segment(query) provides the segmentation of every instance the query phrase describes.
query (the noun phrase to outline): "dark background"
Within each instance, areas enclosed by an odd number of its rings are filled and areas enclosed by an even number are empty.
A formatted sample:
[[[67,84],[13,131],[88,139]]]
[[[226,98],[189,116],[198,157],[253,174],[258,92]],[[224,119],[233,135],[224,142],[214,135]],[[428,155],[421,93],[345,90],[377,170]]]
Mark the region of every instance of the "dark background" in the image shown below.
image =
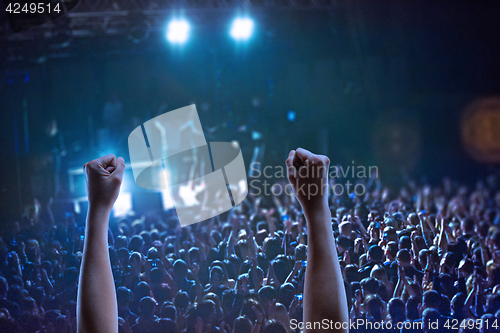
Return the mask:
[[[124,139],[133,127],[159,114],[162,104],[168,111],[196,102],[204,128],[218,127],[208,140],[239,140],[248,164],[255,142],[250,139],[251,130],[262,132],[265,145],[264,164],[282,165],[290,149],[301,146],[330,156],[333,164],[379,166],[380,178],[395,185],[404,173],[416,179],[436,182],[446,175],[468,182],[484,177],[492,165],[475,162],[464,151],[460,137],[460,121],[464,108],[477,98],[497,95],[500,89],[500,4],[496,2],[459,2],[346,1],[333,6],[330,10],[300,9],[249,9],[248,14],[255,22],[254,34],[248,42],[237,43],[229,37],[230,22],[236,17],[236,10],[209,10],[183,13],[191,25],[189,41],[181,47],[169,44],[162,29],[154,29],[147,39],[135,45],[126,35],[98,35],[73,39],[67,47],[53,47],[51,39],[41,37],[42,27],[29,30],[32,39],[17,40],[10,34],[4,16],[0,61],[1,156],[2,161],[1,196],[3,208],[15,205],[18,188],[16,161],[18,161],[25,202],[30,196],[30,176],[40,156],[47,156],[54,142],[45,132],[46,122],[55,118],[66,143],[67,154],[63,159],[63,180],[66,168],[78,167],[102,153],[97,135],[98,129],[106,126],[102,121],[103,106],[114,91],[123,104],[122,130]],[[115,147],[106,147],[128,157],[125,141]],[[28,126],[23,130],[23,99],[27,102]],[[287,121],[287,110],[293,110],[298,114],[295,122]],[[247,125],[247,132],[237,130],[242,125]],[[27,132],[29,136],[29,150],[25,141]]]

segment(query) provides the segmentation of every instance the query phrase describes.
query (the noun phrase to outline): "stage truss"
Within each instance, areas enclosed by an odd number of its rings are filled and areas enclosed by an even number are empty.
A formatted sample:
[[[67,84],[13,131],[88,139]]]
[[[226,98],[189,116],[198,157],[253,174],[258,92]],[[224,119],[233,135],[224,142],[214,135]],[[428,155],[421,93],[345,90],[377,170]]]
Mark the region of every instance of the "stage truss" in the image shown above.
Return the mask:
[[[173,15],[182,13],[187,16],[202,19],[204,16],[222,12],[235,13],[251,13],[281,10],[331,10],[339,6],[338,0],[225,0],[200,1],[194,0],[175,1],[157,0],[80,0],[76,7],[66,15],[68,19],[58,23],[50,22],[29,30],[16,33],[12,33],[5,13],[1,14],[0,41],[30,41],[44,39],[52,39],[64,29],[71,38],[104,36],[131,35],[140,37],[148,32],[165,28],[165,20]]]

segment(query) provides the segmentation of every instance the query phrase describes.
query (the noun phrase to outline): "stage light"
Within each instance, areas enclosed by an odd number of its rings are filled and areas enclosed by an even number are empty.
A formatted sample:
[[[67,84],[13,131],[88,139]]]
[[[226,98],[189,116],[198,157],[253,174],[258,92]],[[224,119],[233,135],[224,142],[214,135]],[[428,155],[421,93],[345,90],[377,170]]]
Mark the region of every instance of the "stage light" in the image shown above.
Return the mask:
[[[132,196],[130,192],[124,192],[120,191],[120,193],[114,205],[113,210],[113,216],[116,217],[122,217],[128,215],[132,210]]]
[[[486,163],[500,163],[500,138],[498,135],[498,124],[500,124],[500,96],[492,96],[478,99],[469,104],[464,111],[461,121],[461,132],[462,142],[467,153],[472,158],[479,162]]]
[[[230,33],[233,38],[237,40],[245,40],[249,39],[252,33],[254,24],[252,20],[248,18],[238,18],[234,20]]]
[[[260,140],[262,138],[262,134],[260,132],[254,131],[253,131],[251,135],[252,139],[252,140],[257,141],[255,140]]]
[[[171,21],[168,26],[167,34],[166,36],[169,42],[182,44],[182,43],[186,42],[187,39],[189,34],[189,28],[190,30],[189,23],[186,21],[181,19],[177,19]]]
[[[163,208],[165,211],[171,209],[172,209],[175,207],[175,203],[171,193],[169,189],[167,189],[161,191],[162,197],[162,204]]]
[[[175,202],[172,196],[172,194],[169,188],[169,186],[165,185],[166,189],[161,190],[162,203],[164,211],[174,208],[175,204]],[[167,184],[171,184],[172,180],[171,178],[171,174],[168,168],[166,168],[164,162],[162,162],[162,171],[161,169],[159,176],[158,174],[158,179],[163,179],[166,185]]]

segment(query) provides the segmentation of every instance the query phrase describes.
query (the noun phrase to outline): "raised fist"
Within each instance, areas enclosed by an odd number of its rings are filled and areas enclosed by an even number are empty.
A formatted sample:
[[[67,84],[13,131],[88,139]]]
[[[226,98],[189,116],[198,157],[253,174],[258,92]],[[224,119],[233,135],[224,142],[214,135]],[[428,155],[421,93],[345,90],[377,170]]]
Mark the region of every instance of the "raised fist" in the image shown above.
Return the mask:
[[[292,150],[289,155],[286,161],[288,176],[289,181],[294,191],[295,195],[305,210],[316,207],[320,204],[328,204],[328,174],[330,162],[329,157],[314,154],[307,150],[299,148],[296,150]]]
[[[112,154],[85,163],[83,167],[86,180],[89,202],[89,208],[98,209],[104,209],[110,212],[114,203],[118,196],[121,183],[125,167],[124,159],[120,157],[117,158]]]

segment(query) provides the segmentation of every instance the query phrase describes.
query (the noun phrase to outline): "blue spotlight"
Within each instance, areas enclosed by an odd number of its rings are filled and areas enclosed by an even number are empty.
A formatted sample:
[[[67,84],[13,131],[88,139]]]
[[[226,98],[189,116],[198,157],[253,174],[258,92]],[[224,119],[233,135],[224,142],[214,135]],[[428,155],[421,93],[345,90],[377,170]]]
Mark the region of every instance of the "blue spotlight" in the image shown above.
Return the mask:
[[[291,110],[290,109],[287,113],[287,119],[290,123],[291,122],[295,121],[296,117],[296,115],[295,111]]]
[[[252,20],[248,18],[238,18],[234,20],[230,33],[230,34],[234,39],[239,40],[245,40],[249,39],[252,34],[254,24]]]
[[[168,28],[166,36],[169,42],[174,43],[183,44],[187,40],[189,33],[189,31],[190,27],[188,22],[184,20],[180,19],[175,19],[177,20],[173,20],[168,24]]]

